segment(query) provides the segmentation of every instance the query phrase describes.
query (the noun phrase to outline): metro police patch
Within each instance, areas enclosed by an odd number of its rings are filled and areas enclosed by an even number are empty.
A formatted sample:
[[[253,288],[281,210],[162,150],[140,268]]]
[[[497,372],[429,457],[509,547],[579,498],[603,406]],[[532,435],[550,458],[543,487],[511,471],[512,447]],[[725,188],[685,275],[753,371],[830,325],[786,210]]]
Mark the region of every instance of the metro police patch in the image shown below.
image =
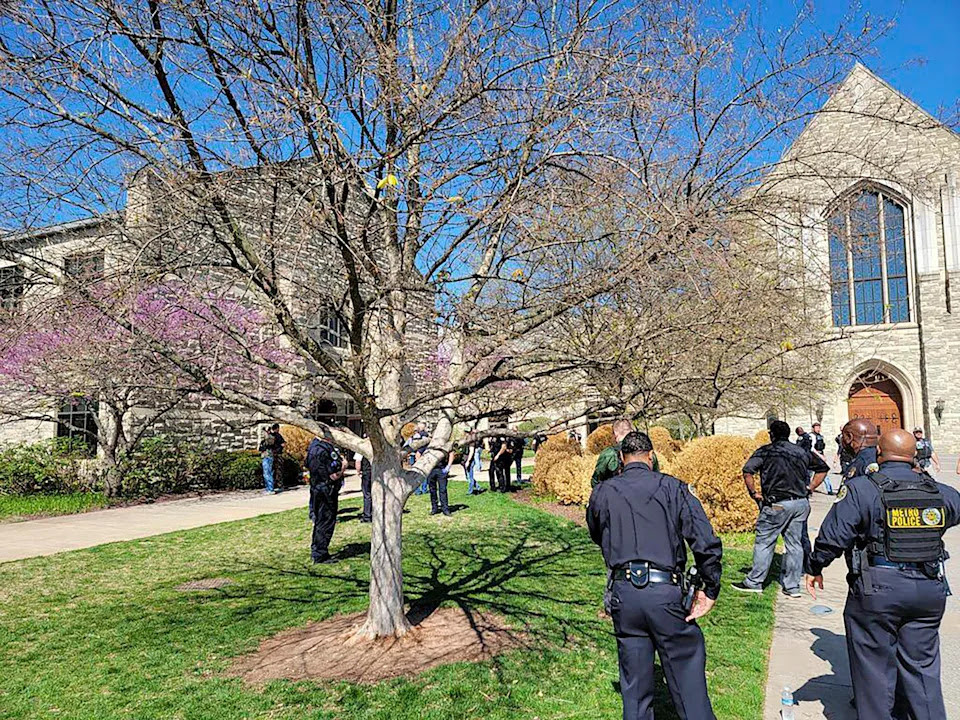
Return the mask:
[[[834,503],[835,504],[840,502],[847,497],[848,489],[846,485],[842,485],[839,489]]]

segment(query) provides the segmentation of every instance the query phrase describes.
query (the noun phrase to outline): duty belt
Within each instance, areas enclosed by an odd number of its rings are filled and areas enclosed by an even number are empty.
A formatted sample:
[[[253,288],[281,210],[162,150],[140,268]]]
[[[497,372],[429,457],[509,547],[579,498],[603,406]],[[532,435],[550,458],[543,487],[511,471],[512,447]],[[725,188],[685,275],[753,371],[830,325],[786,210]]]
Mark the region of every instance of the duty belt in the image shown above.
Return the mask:
[[[627,580],[640,589],[651,583],[681,585],[681,573],[660,570],[651,566],[649,562],[641,561],[635,561],[617,566],[612,569],[612,577],[614,581]]]
[[[893,562],[882,556],[876,555],[868,556],[868,564],[872,567],[884,567],[902,569],[908,569],[923,570],[926,563],[910,562]]]

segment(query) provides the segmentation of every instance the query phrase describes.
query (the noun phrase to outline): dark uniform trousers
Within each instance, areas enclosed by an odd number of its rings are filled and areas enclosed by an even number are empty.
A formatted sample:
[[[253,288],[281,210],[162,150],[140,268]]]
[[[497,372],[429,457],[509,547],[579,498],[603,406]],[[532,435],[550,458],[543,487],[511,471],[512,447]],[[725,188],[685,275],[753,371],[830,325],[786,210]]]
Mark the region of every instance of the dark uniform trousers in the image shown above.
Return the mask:
[[[858,715],[861,720],[893,718],[897,720],[946,720],[940,677],[939,627],[945,610],[946,590],[943,581],[928,578],[920,570],[889,567],[870,567],[873,594],[863,594],[863,580],[858,580],[849,592],[844,612],[844,619],[851,675]]]
[[[511,484],[511,467],[513,463],[512,459],[505,459],[507,460],[501,459],[495,463],[498,483],[500,492],[506,492],[510,490]]]
[[[339,482],[319,484],[311,484],[310,491],[311,508],[314,521],[311,546],[311,555],[314,560],[325,558],[329,553],[329,546],[334,532],[338,510],[339,494]]]
[[[361,476],[361,489],[363,500],[362,519],[368,521],[372,520],[372,473],[363,473]]]
[[[708,696],[705,675],[705,648],[703,634],[697,624],[685,622],[680,587],[667,584],[650,584],[643,588],[637,588],[625,579],[612,584],[611,611],[618,648],[624,720],[654,720],[654,651],[658,654],[673,702],[681,720],[715,720]]]

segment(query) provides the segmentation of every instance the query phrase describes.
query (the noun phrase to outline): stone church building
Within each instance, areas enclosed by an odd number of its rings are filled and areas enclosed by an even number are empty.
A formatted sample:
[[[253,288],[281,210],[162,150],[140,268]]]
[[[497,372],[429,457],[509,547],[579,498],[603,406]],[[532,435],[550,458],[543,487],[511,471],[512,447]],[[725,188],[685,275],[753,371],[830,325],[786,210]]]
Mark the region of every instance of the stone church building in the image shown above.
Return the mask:
[[[865,67],[857,63],[759,185],[754,198],[766,209],[762,224],[777,242],[782,268],[796,278],[797,292],[805,292],[820,317],[831,348],[830,389],[820,388],[789,407],[762,408],[717,422],[717,431],[753,435],[769,418],[779,417],[806,428],[820,420],[828,443],[848,419],[864,417],[881,427],[924,428],[939,453],[960,453],[960,154],[960,137]]]

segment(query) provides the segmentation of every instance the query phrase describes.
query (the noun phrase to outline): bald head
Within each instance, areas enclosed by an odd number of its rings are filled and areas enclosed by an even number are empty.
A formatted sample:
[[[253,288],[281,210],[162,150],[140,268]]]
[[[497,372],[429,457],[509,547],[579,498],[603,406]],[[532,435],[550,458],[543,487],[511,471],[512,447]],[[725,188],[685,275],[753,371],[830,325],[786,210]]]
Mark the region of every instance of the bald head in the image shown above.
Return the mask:
[[[625,419],[619,419],[613,423],[612,429],[615,438],[617,442],[622,442],[626,435],[633,431],[632,423]]]
[[[843,426],[841,433],[841,440],[844,447],[854,454],[858,454],[862,448],[869,447],[875,447],[878,441],[877,426],[869,420],[862,418],[857,418],[850,421]]]
[[[878,446],[878,462],[882,464],[886,462],[913,462],[916,454],[916,440],[911,433],[902,429],[893,429],[883,433],[879,439]]]

